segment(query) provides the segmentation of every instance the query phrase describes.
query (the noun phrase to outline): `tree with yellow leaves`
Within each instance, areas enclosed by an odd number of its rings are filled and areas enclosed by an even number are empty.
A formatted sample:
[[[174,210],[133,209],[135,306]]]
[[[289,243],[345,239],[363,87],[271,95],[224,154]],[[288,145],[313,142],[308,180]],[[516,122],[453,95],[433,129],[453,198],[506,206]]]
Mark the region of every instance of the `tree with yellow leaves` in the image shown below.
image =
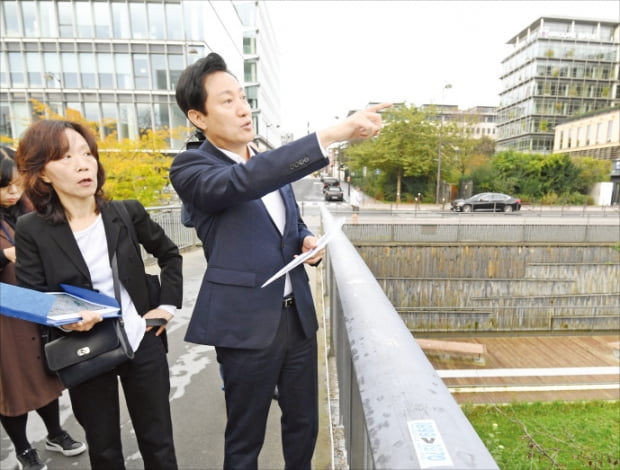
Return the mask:
[[[47,105],[36,100],[31,100],[33,111],[33,120],[42,119],[66,119],[80,123],[91,129],[96,137],[101,161],[106,171],[106,182],[104,188],[106,195],[112,199],[137,199],[145,206],[166,204],[171,199],[171,193],[164,191],[169,184],[168,172],[172,159],[163,152],[170,147],[170,139],[189,134],[188,127],[153,129],[148,129],[141,133],[139,139],[118,139],[116,121],[107,119],[102,126],[99,122],[89,121],[78,111],[67,108],[64,116],[55,112]],[[0,136],[0,141],[10,144],[10,140],[5,136]]]

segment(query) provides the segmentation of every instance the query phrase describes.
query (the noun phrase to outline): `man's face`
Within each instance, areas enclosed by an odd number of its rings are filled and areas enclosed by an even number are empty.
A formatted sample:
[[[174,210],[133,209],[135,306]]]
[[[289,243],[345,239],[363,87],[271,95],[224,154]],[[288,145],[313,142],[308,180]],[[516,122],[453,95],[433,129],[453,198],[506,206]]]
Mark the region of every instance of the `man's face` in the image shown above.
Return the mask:
[[[245,157],[247,144],[255,138],[255,134],[252,119],[251,109],[246,99],[244,89],[232,75],[226,72],[219,71],[211,74],[206,78],[204,86],[207,92],[207,99],[205,105],[207,114],[198,113],[195,115],[200,122],[206,136],[212,143],[218,147],[232,151]]]

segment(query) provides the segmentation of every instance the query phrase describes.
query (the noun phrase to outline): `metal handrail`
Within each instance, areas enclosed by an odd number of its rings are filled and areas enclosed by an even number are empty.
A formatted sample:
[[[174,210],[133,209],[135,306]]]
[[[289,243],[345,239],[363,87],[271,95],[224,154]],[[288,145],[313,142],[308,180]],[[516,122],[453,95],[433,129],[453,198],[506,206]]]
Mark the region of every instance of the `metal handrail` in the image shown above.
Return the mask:
[[[331,332],[331,352],[335,354],[338,374],[340,417],[344,426],[348,462],[351,469],[397,469],[446,468],[497,469],[497,465],[472,426],[380,287],[374,277],[344,233],[337,231],[330,242],[326,262]],[[320,209],[325,232],[335,227],[335,220],[325,207]]]

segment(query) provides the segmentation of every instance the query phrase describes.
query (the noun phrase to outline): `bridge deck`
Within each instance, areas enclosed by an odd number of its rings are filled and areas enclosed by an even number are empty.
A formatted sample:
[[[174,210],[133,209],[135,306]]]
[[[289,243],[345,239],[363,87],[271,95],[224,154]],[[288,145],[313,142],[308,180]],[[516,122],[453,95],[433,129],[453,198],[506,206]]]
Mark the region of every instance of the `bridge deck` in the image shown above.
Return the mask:
[[[494,337],[461,338],[457,341],[486,345],[485,364],[478,364],[452,357],[448,359],[431,355],[427,356],[440,374],[442,370],[447,370],[458,377],[447,377],[443,379],[459,403],[471,403],[600,399],[620,399],[620,363],[613,350],[612,343],[618,336],[602,336]],[[564,371],[532,371],[532,375],[516,373],[497,376],[470,376],[465,370],[518,369],[555,369],[558,368],[581,368],[579,372],[566,371],[566,375],[556,375]],[[617,373],[609,373],[609,369],[596,369],[605,367],[617,367]],[[454,373],[461,369],[464,373]]]

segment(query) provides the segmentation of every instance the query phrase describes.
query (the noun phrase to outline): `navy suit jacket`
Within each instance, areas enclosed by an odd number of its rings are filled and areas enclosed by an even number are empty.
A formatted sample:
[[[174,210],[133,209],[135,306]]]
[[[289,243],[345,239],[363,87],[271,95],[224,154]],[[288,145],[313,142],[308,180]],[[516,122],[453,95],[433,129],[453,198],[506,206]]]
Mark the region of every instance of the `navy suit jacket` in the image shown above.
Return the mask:
[[[320,169],[329,163],[320,149],[316,135],[312,134],[277,149],[253,155],[245,164],[238,164],[224,154],[207,140],[196,149],[187,150],[176,157],[170,169],[170,179],[187,210],[203,246],[207,267],[187,331],[186,340],[194,343],[245,349],[260,349],[269,345],[274,339],[281,315],[284,286],[284,276],[262,289],[262,284],[300,252],[304,237],[312,235],[303,221],[290,183]],[[318,326],[307,274],[303,265],[289,272],[301,325],[307,338],[316,333]],[[279,189],[285,208],[286,222],[283,236],[274,223],[260,197]]]

